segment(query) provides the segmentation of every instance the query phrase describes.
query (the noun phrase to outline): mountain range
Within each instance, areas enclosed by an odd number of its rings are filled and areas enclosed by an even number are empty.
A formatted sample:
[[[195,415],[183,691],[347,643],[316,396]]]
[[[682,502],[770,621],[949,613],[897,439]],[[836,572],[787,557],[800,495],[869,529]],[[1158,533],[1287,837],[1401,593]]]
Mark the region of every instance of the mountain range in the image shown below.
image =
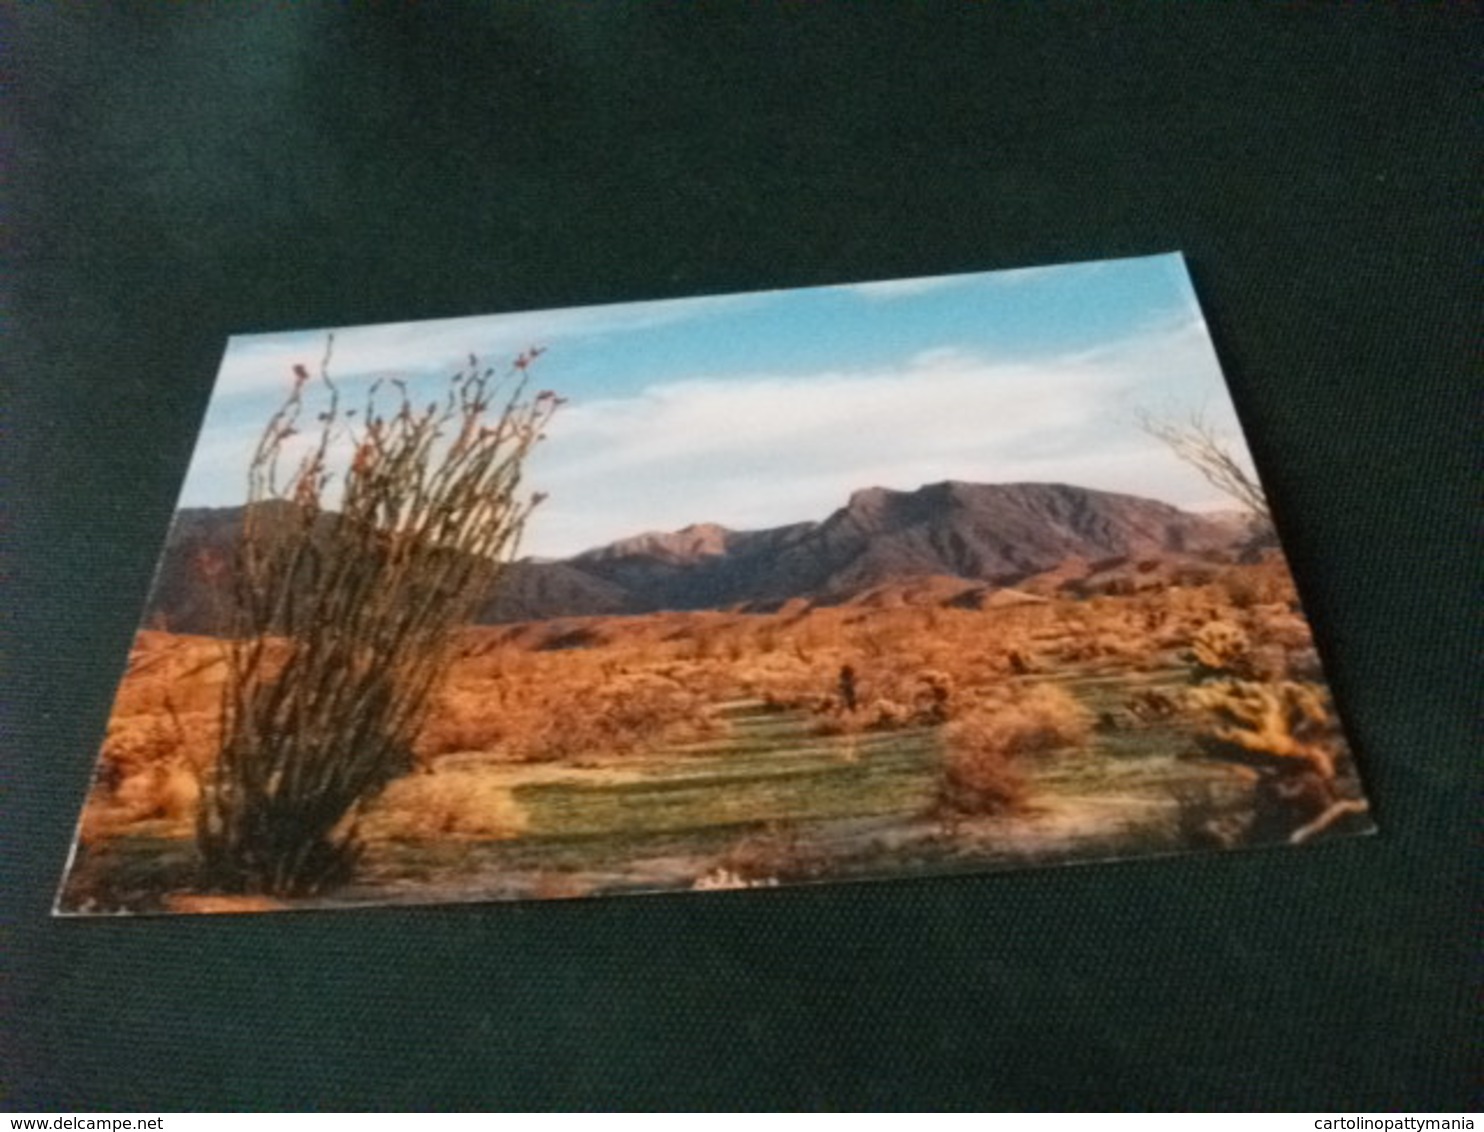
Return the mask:
[[[878,487],[860,490],[825,519],[745,532],[703,522],[672,532],[647,532],[556,561],[522,560],[510,565],[477,616],[480,622],[510,622],[565,616],[632,614],[666,610],[728,608],[767,611],[798,597],[827,604],[849,601],[891,585],[932,578],[960,580],[959,591],[992,592],[1041,580],[1064,586],[1136,561],[1145,569],[1235,558],[1252,544],[1250,526],[1239,514],[1194,514],[1151,499],[1060,484],[982,484],[948,481],[905,492]],[[153,590],[145,623],[179,632],[212,632],[218,628],[225,580],[193,564],[230,558],[243,509],[183,509],[176,514]]]

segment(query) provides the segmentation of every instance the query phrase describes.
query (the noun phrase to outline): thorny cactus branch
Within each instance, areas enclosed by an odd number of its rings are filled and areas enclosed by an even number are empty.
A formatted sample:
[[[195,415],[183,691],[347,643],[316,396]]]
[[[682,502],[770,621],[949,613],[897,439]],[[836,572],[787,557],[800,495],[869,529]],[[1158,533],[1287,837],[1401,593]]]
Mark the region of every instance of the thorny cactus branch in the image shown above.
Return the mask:
[[[1272,771],[1310,770],[1328,782],[1336,773],[1333,755],[1325,747],[1322,740],[1330,725],[1328,712],[1316,687],[1286,681],[1271,684],[1239,680],[1226,680],[1208,684],[1191,692],[1193,704],[1209,713],[1212,719],[1208,734],[1219,743],[1222,754],[1229,760]]]
[[[392,779],[410,768],[412,740],[449,662],[452,633],[471,616],[512,554],[539,495],[519,495],[524,462],[561,400],[550,393],[526,394],[527,372],[542,350],[524,352],[499,376],[471,354],[468,367],[451,376],[443,399],[415,410],[405,383],[391,381],[395,402],[384,415],[381,382],[371,388],[362,410],[342,409],[341,393],[330,376],[331,337],[317,376],[324,398],[306,450],[286,476],[283,469],[308,408],[305,398],[314,379],[299,365],[285,403],[270,417],[250,462],[248,503],[235,557],[222,751],[202,797],[197,826],[205,883],[218,889],[286,894],[317,892],[348,877],[359,851],[355,825],[362,807]],[[327,506],[327,494],[339,482],[338,510]]]

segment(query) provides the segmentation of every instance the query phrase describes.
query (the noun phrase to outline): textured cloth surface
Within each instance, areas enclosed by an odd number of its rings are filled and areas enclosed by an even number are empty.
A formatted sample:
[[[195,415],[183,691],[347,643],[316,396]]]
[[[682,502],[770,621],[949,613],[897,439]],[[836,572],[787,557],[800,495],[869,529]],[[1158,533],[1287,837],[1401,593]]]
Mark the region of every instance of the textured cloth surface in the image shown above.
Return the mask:
[[[11,6],[14,265],[4,363],[5,632],[0,890],[4,901],[3,1104],[44,1110],[387,1107],[1458,1108],[1470,1104],[1480,1036],[1472,988],[1481,669],[1476,643],[1478,225],[1473,6],[666,5],[306,6]],[[47,914],[110,702],[224,341],[228,334],[1037,264],[1184,249],[1377,804],[1380,836],[1290,852],[1257,852],[980,877],[693,897],[135,921],[52,921]]]

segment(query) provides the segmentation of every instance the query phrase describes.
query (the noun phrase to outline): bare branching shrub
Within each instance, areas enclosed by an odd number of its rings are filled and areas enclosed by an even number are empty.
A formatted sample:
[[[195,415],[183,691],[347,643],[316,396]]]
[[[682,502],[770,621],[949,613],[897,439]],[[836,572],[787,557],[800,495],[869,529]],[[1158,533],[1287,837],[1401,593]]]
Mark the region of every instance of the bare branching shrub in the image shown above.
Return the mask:
[[[384,410],[381,381],[371,387],[362,410],[345,407],[328,371],[329,347],[315,384],[324,406],[308,421],[311,375],[299,365],[288,398],[268,422],[250,462],[248,502],[231,572],[233,603],[220,756],[203,792],[196,830],[206,887],[220,891],[288,895],[317,892],[347,878],[359,850],[357,823],[364,805],[411,766],[412,742],[448,664],[452,633],[486,596],[539,497],[519,493],[523,464],[559,400],[549,392],[526,396],[526,373],[539,350],[522,355],[501,375],[475,359],[450,379],[443,397],[419,409],[402,382],[392,381],[391,406]]]
[[[1214,487],[1256,517],[1265,531],[1272,531],[1272,517],[1267,498],[1256,476],[1239,457],[1233,445],[1212,423],[1199,413],[1192,414],[1182,420],[1170,420],[1145,412],[1138,414],[1137,423],[1142,430],[1168,447],[1176,457],[1194,469]]]

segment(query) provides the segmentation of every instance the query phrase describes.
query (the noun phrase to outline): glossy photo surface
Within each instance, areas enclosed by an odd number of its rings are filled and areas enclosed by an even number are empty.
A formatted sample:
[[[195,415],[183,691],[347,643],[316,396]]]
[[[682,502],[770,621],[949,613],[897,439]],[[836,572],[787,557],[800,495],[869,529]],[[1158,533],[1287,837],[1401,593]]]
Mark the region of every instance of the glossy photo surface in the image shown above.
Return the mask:
[[[120,688],[57,902],[58,914],[189,913],[704,891],[1032,867],[1182,852],[1303,845],[1374,828],[1323,669],[1182,259],[1169,255],[1055,267],[231,338]]]

